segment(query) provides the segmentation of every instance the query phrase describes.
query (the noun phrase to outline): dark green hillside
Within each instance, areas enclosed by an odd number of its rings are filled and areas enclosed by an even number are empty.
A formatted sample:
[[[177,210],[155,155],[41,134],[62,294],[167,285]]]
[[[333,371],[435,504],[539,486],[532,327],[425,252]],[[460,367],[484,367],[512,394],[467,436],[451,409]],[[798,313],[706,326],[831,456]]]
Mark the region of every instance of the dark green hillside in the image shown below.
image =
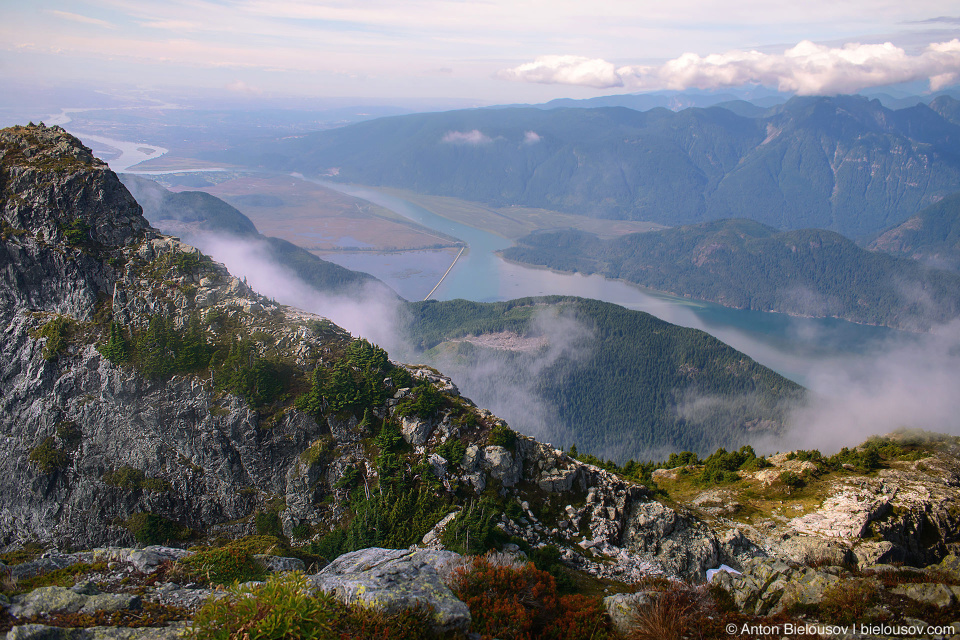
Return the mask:
[[[533,108],[481,109],[391,117],[269,143],[257,142],[208,156],[212,160],[303,172],[308,175],[329,174],[345,182],[396,187],[502,206],[514,205],[550,209],[601,218],[647,220],[673,226],[731,217],[751,218],[780,229],[825,228],[857,238],[873,235],[960,188],[960,127],[941,112],[922,105],[895,111],[859,96],[796,98],[760,114],[756,109],[692,108],[674,112],[661,107],[642,112],[622,107],[537,109]]]
[[[870,249],[911,257],[932,265],[960,271],[960,192],[946,197],[899,225],[882,233],[870,245]]]
[[[367,285],[377,286],[385,295],[396,296],[388,286],[369,274],[350,270],[334,263],[323,260],[306,250],[282,239],[261,235],[252,221],[233,206],[210,194],[195,191],[171,192],[157,182],[130,174],[121,174],[120,178],[143,209],[144,217],[163,232],[179,236],[187,242],[196,242],[206,234],[262,241],[268,259],[291,270],[303,281],[321,291],[331,293],[355,293]]]
[[[574,231],[541,232],[527,236],[502,253],[508,259],[569,271],[600,274],[659,290],[710,301],[737,308],[826,317],[840,317],[857,322],[920,330],[957,316],[960,311],[960,276],[950,272],[928,269],[913,261],[867,251],[834,232],[812,229],[783,232],[749,220],[725,220],[603,240],[590,234]]]
[[[144,210],[144,214],[153,224],[174,222],[190,226],[193,230],[230,233],[237,235],[257,234],[257,229],[253,222],[237,209],[222,200],[204,192],[196,191],[171,192],[155,181],[131,174],[120,174],[121,180]]]
[[[532,390],[535,400],[555,409],[555,434],[574,433],[578,448],[621,459],[649,456],[651,451],[685,449],[701,452],[749,443],[761,434],[780,430],[784,406],[800,395],[802,388],[702,331],[674,326],[650,315],[595,300],[556,296],[495,303],[478,303],[462,300],[409,303],[409,332],[435,361],[441,361],[445,371],[457,378],[456,368],[466,371],[482,363],[486,368],[499,365],[503,385]],[[529,338],[544,334],[544,318],[559,318],[587,328],[587,335],[579,338],[572,334],[552,340],[570,339],[573,349],[543,367],[539,365],[548,346],[532,352],[510,351],[453,339],[506,332]],[[472,394],[481,405],[489,400]],[[570,442],[553,442],[565,446]]]

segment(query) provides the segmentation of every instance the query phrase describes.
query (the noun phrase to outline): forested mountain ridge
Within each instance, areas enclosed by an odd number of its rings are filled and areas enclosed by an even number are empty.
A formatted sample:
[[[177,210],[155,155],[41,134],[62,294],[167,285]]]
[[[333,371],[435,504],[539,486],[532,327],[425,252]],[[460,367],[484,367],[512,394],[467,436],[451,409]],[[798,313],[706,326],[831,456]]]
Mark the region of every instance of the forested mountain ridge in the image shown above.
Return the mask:
[[[956,271],[960,270],[960,193],[955,193],[926,208],[899,225],[882,233],[868,245],[870,249],[909,257],[931,265]]]
[[[503,206],[518,205],[575,213],[594,217],[647,220],[673,226],[736,216],[754,219],[779,229],[826,228],[855,238],[866,237],[899,222],[960,187],[960,127],[926,105],[893,111],[859,96],[794,98],[761,117],[745,117],[720,107],[686,109],[676,113],[660,107],[643,112],[620,107],[545,110],[530,108],[485,109],[391,117],[283,140],[234,148],[210,159],[292,170],[358,184],[389,186]]]
[[[786,413],[802,396],[802,388],[704,332],[667,323],[648,314],[599,301],[573,297],[553,296],[484,304],[462,300],[408,303],[408,333],[427,352],[423,356],[471,388],[472,396],[497,411],[510,405],[515,389],[530,393],[526,404],[546,406],[549,416],[534,415],[550,426],[530,425],[536,435],[560,445],[575,441],[579,448],[619,460],[648,458],[656,452],[683,449],[706,453],[720,446],[741,446],[783,431]],[[476,370],[486,371],[486,377],[473,376]]]
[[[561,270],[596,273],[666,292],[714,302],[731,307],[818,317],[837,317],[859,322],[920,331],[955,317],[960,310],[960,276],[951,272],[927,268],[915,261],[865,250],[838,234],[818,228],[783,232],[750,220],[723,220],[602,240],[591,234],[571,230],[533,233],[502,252],[504,258]]]

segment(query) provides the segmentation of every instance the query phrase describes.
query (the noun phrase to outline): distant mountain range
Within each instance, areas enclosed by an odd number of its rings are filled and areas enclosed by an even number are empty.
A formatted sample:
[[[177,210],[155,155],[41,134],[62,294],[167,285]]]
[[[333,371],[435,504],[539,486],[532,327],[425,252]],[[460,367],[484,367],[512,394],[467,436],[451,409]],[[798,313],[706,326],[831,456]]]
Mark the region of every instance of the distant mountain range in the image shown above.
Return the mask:
[[[867,238],[902,221],[960,187],[960,127],[953,118],[957,101],[947,97],[896,112],[860,96],[794,98],[761,116],[751,104],[739,104],[739,108],[689,108],[676,113],[660,107],[643,112],[621,107],[558,109],[522,108],[482,109],[391,117],[270,142],[256,142],[204,156],[211,160],[326,175],[345,182],[396,187],[503,206],[522,205],[604,218],[647,220],[672,226],[725,218],[750,218],[779,229],[825,228],[855,238]]]
[[[672,293],[716,302],[730,307],[824,317],[838,317],[859,322],[920,331],[960,315],[960,274],[928,268],[915,261],[866,250],[835,232],[813,229],[782,232],[753,221],[739,219],[710,222],[603,240],[594,235],[574,230],[538,232],[520,239],[515,246],[502,251],[507,259],[568,271],[596,273]]]

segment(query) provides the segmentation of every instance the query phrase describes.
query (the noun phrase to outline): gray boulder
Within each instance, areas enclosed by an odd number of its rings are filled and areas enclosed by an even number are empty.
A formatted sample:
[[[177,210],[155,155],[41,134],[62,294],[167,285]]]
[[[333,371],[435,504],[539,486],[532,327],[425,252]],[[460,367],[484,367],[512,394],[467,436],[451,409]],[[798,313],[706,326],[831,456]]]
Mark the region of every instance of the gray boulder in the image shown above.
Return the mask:
[[[306,571],[306,566],[303,561],[297,558],[273,556],[274,555],[256,554],[252,558],[268,571],[273,572],[279,572]]]
[[[361,603],[387,613],[393,613],[420,606],[432,609],[431,620],[433,629],[438,632],[465,631],[469,628],[471,617],[467,605],[458,599],[443,582],[439,572],[452,563],[462,561],[459,555],[451,552],[424,550],[418,551],[369,548],[342,555],[317,574],[308,578],[316,589],[332,593],[346,603]]]
[[[29,618],[43,614],[64,613],[80,613],[89,614],[97,612],[110,612],[124,610],[137,610],[142,606],[140,597],[127,594],[104,594],[88,588],[72,589],[54,586],[36,589],[32,592],[15,597],[8,610],[11,615],[22,618]]]
[[[728,591],[739,609],[745,613],[757,615],[765,615],[776,614],[793,604],[812,604],[822,601],[825,591],[837,585],[841,580],[836,571],[821,571],[808,567],[798,567],[775,558],[753,558],[742,562],[743,573],[738,575],[727,572],[719,572],[714,575],[712,581]]]
[[[491,477],[500,481],[504,487],[511,487],[520,481],[523,461],[520,457],[513,454],[506,448],[499,446],[492,445],[484,447],[482,465],[489,473]]]
[[[163,562],[176,561],[193,554],[193,552],[182,549],[157,545],[151,545],[142,549],[117,547],[99,548],[89,551],[82,552],[72,555],[76,560],[90,563],[115,561],[131,563],[138,572],[150,574],[156,571]]]
[[[915,601],[934,605],[941,608],[956,605],[960,599],[960,586],[954,586],[937,583],[921,583],[917,584],[908,584],[894,587],[888,590],[895,594],[904,596]]]
[[[425,444],[430,437],[434,426],[432,421],[428,420],[423,420],[416,416],[402,417],[401,424],[401,433],[405,441],[413,446],[417,446]]]
[[[638,608],[651,604],[651,597],[645,592],[637,592],[635,593],[626,593],[605,597],[603,601],[604,607],[614,630],[619,634],[625,636],[629,635],[636,625],[638,616]]]

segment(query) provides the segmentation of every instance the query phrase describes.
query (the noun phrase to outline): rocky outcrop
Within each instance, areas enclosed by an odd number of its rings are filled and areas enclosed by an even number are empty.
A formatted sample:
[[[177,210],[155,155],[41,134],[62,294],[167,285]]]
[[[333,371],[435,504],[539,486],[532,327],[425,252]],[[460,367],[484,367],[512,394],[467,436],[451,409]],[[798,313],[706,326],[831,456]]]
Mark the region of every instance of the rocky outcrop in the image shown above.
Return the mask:
[[[372,548],[353,552],[339,557],[317,574],[310,577],[311,583],[319,590],[331,592],[346,603],[358,602],[388,613],[419,607],[427,607],[435,632],[467,631],[471,620],[469,608],[454,595],[441,579],[439,572],[462,563],[462,556],[448,551],[410,551]]]
[[[852,592],[858,589],[865,595],[883,591],[918,603],[932,605],[946,611],[960,603],[960,586],[943,583],[942,578],[957,561],[956,556],[948,556],[940,566],[934,565],[924,571],[887,565],[867,566],[858,577],[841,567],[828,566],[818,569],[771,558],[756,558],[743,563],[743,574],[737,574],[721,571],[713,575],[713,582],[729,592],[738,609],[745,613],[762,616],[773,615],[800,605],[817,605],[826,599],[830,591],[842,588]],[[892,579],[893,586],[885,587],[883,582],[874,578],[880,574],[887,573],[894,575],[901,572],[910,575],[905,579]],[[878,605],[871,613],[871,619],[889,619],[895,612]],[[873,595],[872,600],[879,603],[888,602],[885,598]],[[930,582],[915,582],[924,575],[928,575]]]
[[[713,581],[730,592],[738,608],[744,612],[757,615],[768,615],[778,613],[793,604],[812,604],[822,600],[826,591],[840,583],[839,570],[835,568],[823,571],[789,564],[777,559],[757,558],[741,562],[743,572],[739,575],[724,571],[714,574]]]

